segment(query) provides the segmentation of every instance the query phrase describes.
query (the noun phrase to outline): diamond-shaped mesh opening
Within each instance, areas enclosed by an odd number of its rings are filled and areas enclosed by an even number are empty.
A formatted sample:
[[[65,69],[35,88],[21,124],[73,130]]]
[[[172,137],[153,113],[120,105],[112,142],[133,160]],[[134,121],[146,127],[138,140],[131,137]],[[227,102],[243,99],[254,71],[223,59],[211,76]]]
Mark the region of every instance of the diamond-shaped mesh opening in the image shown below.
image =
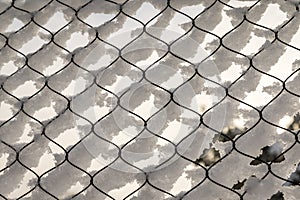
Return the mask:
[[[300,21],[298,0],[207,0],[203,1],[161,0],[2,0],[0,6],[0,199],[52,199],[103,200],[189,199],[222,200],[245,199],[295,200],[300,198],[299,188],[300,184],[299,136],[300,124],[300,67]]]

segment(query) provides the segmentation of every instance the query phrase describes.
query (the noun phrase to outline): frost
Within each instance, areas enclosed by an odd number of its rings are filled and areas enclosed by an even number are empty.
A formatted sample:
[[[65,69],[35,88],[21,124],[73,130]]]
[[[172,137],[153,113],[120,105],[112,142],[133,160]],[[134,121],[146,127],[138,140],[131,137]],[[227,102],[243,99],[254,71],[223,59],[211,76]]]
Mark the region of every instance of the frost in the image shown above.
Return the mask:
[[[0,7],[2,20],[0,30],[1,34],[0,75],[1,82],[0,105],[0,196],[9,199],[67,199],[84,200],[112,199],[107,194],[116,199],[173,199],[204,199],[208,200],[225,199],[244,199],[295,200],[299,196],[300,166],[298,158],[299,146],[295,139],[299,140],[300,119],[299,110],[299,84],[298,69],[300,22],[296,12],[299,2],[295,0],[283,1],[228,0],[224,1],[173,0],[169,2],[156,0],[138,1],[113,0],[109,1],[68,0],[54,1],[16,0],[10,9],[11,1],[0,1]],[[285,27],[281,26],[287,19],[292,19]],[[275,34],[270,29],[278,31],[275,41]],[[268,29],[261,27],[256,24],[265,25]],[[247,103],[256,108],[245,105],[241,101]],[[269,104],[263,111],[258,110]]]

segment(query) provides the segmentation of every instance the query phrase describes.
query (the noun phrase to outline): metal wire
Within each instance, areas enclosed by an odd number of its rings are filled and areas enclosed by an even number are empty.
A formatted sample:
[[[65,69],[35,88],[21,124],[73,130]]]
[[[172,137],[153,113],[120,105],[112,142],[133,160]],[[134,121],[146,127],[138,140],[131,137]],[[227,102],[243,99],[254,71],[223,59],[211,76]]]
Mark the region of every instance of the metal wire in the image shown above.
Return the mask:
[[[90,25],[80,18],[79,12],[91,4],[94,0],[87,1],[79,6],[68,1],[56,0],[44,1],[43,5],[36,11],[29,11],[18,6],[18,1],[14,1],[0,13],[0,17],[13,8],[31,17],[28,23],[15,32],[8,34],[0,33],[5,42],[0,51],[8,48],[22,57],[25,61],[22,67],[8,76],[1,78],[1,86],[2,94],[8,95],[19,109],[12,116],[0,125],[3,128],[13,122],[18,115],[24,114],[40,126],[40,134],[35,136],[32,140],[22,147],[9,143],[5,138],[1,138],[1,143],[10,149],[16,157],[8,165],[0,169],[0,173],[5,173],[18,164],[35,175],[36,181],[30,189],[16,199],[30,198],[30,194],[34,191],[41,193],[44,199],[60,199],[55,194],[43,186],[43,180],[47,174],[56,170],[66,163],[70,164],[79,173],[85,174],[89,179],[88,183],[81,190],[66,199],[84,198],[83,194],[92,189],[97,191],[100,196],[94,199],[116,199],[107,193],[103,188],[95,183],[95,179],[100,176],[108,168],[120,159],[143,174],[144,180],[139,187],[129,194],[123,199],[131,199],[133,194],[143,189],[151,188],[174,199],[185,199],[205,182],[210,181],[216,188],[222,188],[226,190],[238,199],[244,199],[247,191],[242,192],[231,186],[220,183],[212,178],[210,172],[213,167],[220,164],[224,159],[234,152],[252,160],[258,160],[267,167],[267,171],[261,180],[271,176],[299,187],[300,183],[279,175],[271,169],[277,159],[286,154],[292,149],[299,145],[299,132],[279,126],[264,117],[264,111],[281,95],[285,92],[299,98],[300,96],[286,87],[287,81],[298,72],[299,67],[283,81],[277,77],[267,73],[255,66],[254,61],[265,49],[277,42],[298,51],[300,49],[286,42],[279,37],[281,30],[294,20],[298,13],[298,4],[294,4],[295,10],[293,16],[286,21],[279,29],[275,30],[253,22],[247,17],[249,12],[263,0],[258,0],[246,9],[240,11],[243,18],[237,25],[222,36],[216,34],[197,26],[196,20],[211,9],[217,4],[221,4],[232,9],[240,10],[235,8],[225,1],[215,0],[201,12],[193,18],[174,7],[171,0],[165,1],[167,6],[145,23],[127,14],[123,9],[129,0],[124,2],[120,1],[106,0],[106,2],[119,7],[117,14],[105,24],[110,23],[122,14],[140,24],[143,28],[140,34],[122,48],[117,47],[102,38],[98,28]],[[117,60],[121,60],[137,69],[143,74],[140,82],[145,80],[153,86],[165,91],[170,97],[167,103],[147,120],[126,108],[120,102],[126,91],[121,95],[115,94],[97,82],[98,74],[91,72],[76,62],[75,56],[95,42],[100,41],[116,49],[119,56],[104,69],[111,67]],[[166,162],[177,156],[186,161],[194,164],[204,171],[205,177],[188,191],[181,192],[179,195],[175,195],[152,183],[150,179],[151,174],[139,168],[126,160],[121,153],[128,144],[146,130],[156,137],[166,140],[174,146],[175,152]],[[294,142],[287,148],[270,161],[246,153],[237,147],[237,142],[254,129],[258,124],[263,122],[273,127],[282,128],[295,138]],[[158,113],[167,107],[171,102],[198,115],[200,120],[197,126],[186,136],[180,142],[176,144],[152,131],[147,127],[147,123]],[[226,99],[230,99],[248,106],[255,110],[259,117],[253,125],[240,132],[236,138],[215,129],[205,122],[204,116],[217,106],[223,103]],[[226,141],[231,143],[231,147],[226,154],[208,166],[201,164],[199,159],[195,161],[176,149],[187,139],[197,131],[200,125],[218,134]],[[259,109],[243,101],[230,92],[237,82],[245,77],[251,70],[275,79],[281,83],[281,90],[269,102]],[[75,151],[82,141],[92,135],[115,146],[121,152],[111,163],[94,173],[90,173],[83,169],[70,159],[70,154]],[[140,133],[121,147],[98,135],[94,130],[98,123],[113,113],[117,107],[126,111],[143,121],[144,127]],[[220,87],[224,90],[225,96],[218,102],[201,114],[181,104],[173,96],[176,91],[195,77],[199,77]],[[200,73],[198,69],[200,65],[212,57],[221,47],[249,61],[249,66],[237,79],[228,85],[224,85]],[[147,78],[146,74],[149,69],[169,54],[195,67],[194,73],[173,91],[168,90]],[[114,96],[117,100],[117,106],[94,123],[72,109],[71,104],[86,91],[95,86],[99,87]],[[252,56],[245,55],[227,46],[224,40],[245,23],[265,29],[273,33],[274,38],[269,45],[262,48]],[[217,48],[199,63],[192,63],[173,52],[171,46],[191,32],[193,28],[216,38],[219,42]],[[54,144],[64,151],[65,157],[55,164],[55,166],[40,175],[32,168],[27,166],[22,160],[22,153],[42,137]],[[90,131],[70,148],[66,149],[47,135],[47,129],[54,123],[62,118],[68,112],[87,121],[91,126]],[[145,69],[140,68],[125,58],[122,53],[127,47],[139,38],[144,33],[167,46],[168,51],[156,61]],[[192,27],[170,44],[151,34],[146,27],[155,18],[164,13],[168,9],[191,19]],[[49,82],[70,66],[83,70],[93,77],[91,84],[78,94],[70,98],[60,93]],[[45,122],[34,116],[24,107],[46,88],[63,99],[63,107],[55,117]],[[52,45],[65,51],[70,58],[69,63],[49,77],[30,65],[30,59],[49,46]],[[10,43],[11,38],[27,28],[30,24],[34,24],[48,33],[51,37],[49,41],[36,51],[28,55],[21,52]],[[4,87],[7,81],[26,69],[42,77],[43,81],[42,87],[28,98],[20,99]],[[88,27],[94,35],[85,46],[73,52],[62,46],[55,38],[67,27],[76,20]],[[45,9],[54,2],[71,10],[74,14],[72,19],[57,31],[53,32],[40,25],[36,17],[39,13],[43,13]],[[0,197],[9,200],[8,196],[0,193]],[[1,179],[1,185],[5,185],[6,179]]]

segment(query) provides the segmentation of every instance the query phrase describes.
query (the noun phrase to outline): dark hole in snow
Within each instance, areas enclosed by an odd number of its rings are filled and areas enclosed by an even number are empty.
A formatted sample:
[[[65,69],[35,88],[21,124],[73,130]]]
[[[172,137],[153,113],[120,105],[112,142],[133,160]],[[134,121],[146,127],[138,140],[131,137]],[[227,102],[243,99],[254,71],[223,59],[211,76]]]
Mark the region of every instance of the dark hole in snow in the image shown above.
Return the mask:
[[[236,136],[242,134],[245,130],[246,132],[247,128],[242,129],[235,127],[229,127],[231,128],[227,128],[221,132],[223,133],[221,134],[217,134],[214,138],[214,142],[218,141],[223,142],[231,141],[229,140],[231,139],[233,140]]]
[[[299,185],[300,187],[300,163],[298,163],[298,165],[295,171],[296,172],[293,172],[290,176],[288,180],[291,182],[286,182],[282,185],[287,186],[292,186]]]
[[[284,196],[282,192],[278,191],[276,194],[272,195],[273,196],[269,199],[267,200],[284,200],[284,197],[282,196]]]
[[[281,154],[283,149],[281,144],[280,143],[276,143],[270,146],[266,146],[261,149],[262,151],[261,155],[260,155],[255,159],[252,161],[251,161],[250,165],[258,165],[262,163],[263,161],[266,162],[274,162],[278,163],[284,161],[285,159],[284,155],[279,155]]]
[[[206,166],[210,166],[216,162],[220,159],[220,155],[219,150],[217,150],[214,148],[209,148],[211,149],[206,149],[204,150],[202,155],[197,159],[196,158],[196,162],[202,165]]]
[[[291,130],[299,130],[300,126],[300,113],[299,112],[295,114],[293,118],[294,118],[292,123],[289,125],[288,129]]]
[[[240,182],[239,180],[236,184],[233,185],[232,189],[239,190],[243,187],[247,179],[244,179],[244,180]]]

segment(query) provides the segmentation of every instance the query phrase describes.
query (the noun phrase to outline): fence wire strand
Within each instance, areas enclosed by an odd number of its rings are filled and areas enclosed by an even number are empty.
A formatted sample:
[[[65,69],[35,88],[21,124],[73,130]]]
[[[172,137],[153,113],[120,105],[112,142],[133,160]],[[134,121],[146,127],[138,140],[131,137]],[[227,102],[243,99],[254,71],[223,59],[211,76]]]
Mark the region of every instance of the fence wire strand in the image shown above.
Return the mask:
[[[200,188],[205,183],[213,184],[215,189],[228,193],[235,199],[247,199],[247,189],[243,190],[236,189],[243,187],[245,181],[241,180],[235,186],[223,184],[215,180],[211,172],[212,168],[220,164],[230,155],[236,153],[248,160],[254,160],[258,163],[262,163],[267,168],[266,172],[259,180],[263,180],[272,176],[284,183],[299,189],[300,182],[295,179],[280,176],[273,170],[273,166],[284,156],[299,145],[299,131],[283,127],[267,119],[264,113],[283,93],[299,98],[299,94],[287,87],[288,81],[299,72],[299,66],[288,77],[283,80],[257,67],[254,60],[272,45],[281,45],[299,52],[300,49],[281,38],[281,31],[298,17],[299,3],[292,1],[284,1],[294,7],[293,15],[278,28],[273,29],[255,22],[248,17],[250,11],[261,4],[263,0],[254,1],[250,7],[236,8],[228,1],[217,0],[213,1],[205,1],[206,6],[203,10],[193,17],[178,9],[171,0],[164,1],[155,3],[166,5],[158,13],[146,22],[142,21],[127,13],[125,7],[133,1],[109,0],[104,1],[108,5],[114,6],[119,9],[112,18],[105,22],[103,26],[107,26],[122,15],[140,25],[143,30],[124,46],[119,48],[102,37],[101,27],[94,27],[80,17],[80,11],[87,8],[97,1],[93,0],[87,1],[47,0],[36,2],[38,9],[34,10],[27,10],[18,0],[14,0],[9,4],[1,3],[0,18],[9,12],[22,13],[24,20],[29,19],[24,25],[17,30],[10,33],[0,32],[1,45],[0,54],[5,55],[9,51],[18,56],[22,66],[7,76],[1,76],[1,101],[13,102],[14,108],[12,115],[1,123],[0,127],[4,132],[6,126],[13,126],[15,120],[24,120],[28,118],[35,123],[40,134],[35,134],[32,140],[23,145],[14,144],[4,137],[0,136],[3,151],[14,157],[0,171],[0,188],[16,188],[16,185],[8,185],[12,177],[5,175],[9,170],[13,172],[19,168],[29,172],[35,177],[33,182],[23,194],[13,199],[35,199],[32,195],[36,192],[43,199],[118,199],[100,185],[95,183],[98,178],[119,159],[144,175],[138,187],[120,199],[135,199],[134,195],[143,190],[149,191],[153,190],[161,194],[161,199],[189,199],[191,194]],[[118,62],[123,62],[129,65],[142,74],[142,78],[138,82],[144,81],[168,94],[169,98],[166,103],[146,120],[120,103],[122,98],[126,95],[127,91],[119,95],[102,86],[98,80],[100,71],[96,73],[85,68],[76,60],[76,56],[95,43],[99,41],[111,47],[117,52],[118,56],[108,65],[104,69],[108,69]],[[186,162],[193,164],[206,176],[186,191],[179,191],[176,195],[159,186],[154,184],[151,178],[152,173],[145,171],[126,160],[122,153],[129,143],[138,138],[144,131],[148,131],[152,135],[169,143],[174,147],[175,151],[163,164],[178,156]],[[288,135],[295,138],[285,149],[270,160],[260,156],[251,155],[238,148],[238,141],[246,137],[250,132],[255,130],[260,123],[264,123],[268,126],[285,130]],[[195,114],[200,119],[196,127],[177,143],[173,142],[148,128],[149,121],[170,104],[174,104]],[[247,106],[256,111],[258,118],[252,125],[232,136],[210,126],[204,119],[208,113],[228,99]],[[205,156],[198,159],[194,159],[179,151],[180,146],[201,127],[206,128],[220,136],[222,140],[231,143],[229,150],[214,162],[205,166],[201,161],[205,160]],[[136,117],[144,123],[143,129],[134,137],[120,147],[97,133],[96,126],[117,109],[121,109]],[[195,78],[199,78],[221,87],[225,95],[216,103],[204,112],[199,113],[181,103],[174,97],[174,93]],[[251,105],[235,95],[233,91],[235,86],[250,72],[266,76],[280,82],[281,89],[261,109]],[[94,173],[90,173],[80,165],[70,159],[72,153],[91,135],[114,146],[119,151],[118,156],[108,164]],[[249,65],[232,83],[223,84],[203,74],[198,70],[207,60],[211,59],[221,49],[231,52],[248,61]],[[147,77],[147,72],[156,64],[167,57],[169,54],[194,67],[194,73],[172,91],[165,88]],[[116,99],[116,106],[106,114],[94,122],[76,112],[70,104],[90,89],[95,86],[104,91]],[[218,44],[209,55],[196,64],[172,52],[173,45],[195,29],[218,40]],[[250,56],[242,53],[230,45],[226,39],[245,24],[258,27],[272,33],[272,39],[269,44],[261,48],[254,54]],[[73,173],[79,173],[88,178],[88,183],[78,191],[67,197],[57,196],[54,191],[49,191],[43,184],[43,179],[56,170],[65,165],[69,165]],[[91,128],[80,140],[67,149],[47,134],[49,127],[56,126],[55,122],[61,120],[69,113],[89,123]],[[144,34],[165,45],[168,49],[162,56],[145,69],[141,68],[124,56],[123,52]],[[159,16],[165,13],[168,9],[189,19],[192,26],[183,34],[173,41],[169,43],[150,32],[147,28],[150,23]],[[45,140],[63,151],[64,157],[55,163],[55,166],[42,173],[37,172],[34,167],[29,167],[22,159],[23,152],[30,150],[37,140]],[[221,5],[229,9],[237,10],[243,18],[230,30],[221,36],[198,25],[197,19],[215,7]],[[63,94],[56,89],[55,77],[66,70],[72,69],[87,72],[93,81],[79,93],[71,97]],[[50,47],[66,52],[67,63],[53,74],[47,75],[40,71],[36,66],[32,66],[31,60]],[[32,25],[36,26],[49,36],[48,41],[32,53],[26,54],[16,47],[14,39],[25,31]],[[61,108],[52,119],[44,121],[33,115],[36,97],[44,91],[49,91],[60,100],[59,103]],[[26,76],[32,74],[39,77],[40,83],[39,89],[28,97],[20,98],[5,87],[6,83],[19,74]],[[90,35],[89,40],[85,45],[73,51],[62,45],[58,37],[73,23],[79,23],[89,31]],[[40,23],[38,17],[52,4],[68,9],[72,16],[62,27],[55,31],[49,30]],[[298,199],[279,192],[269,199]],[[0,198],[5,199],[12,199],[6,191],[0,190]],[[95,191],[99,196],[86,197],[87,191]],[[229,174],[234,169],[227,169]],[[72,179],[64,177],[68,182]],[[220,198],[228,199],[226,195]],[[25,2],[30,4],[30,0]]]

